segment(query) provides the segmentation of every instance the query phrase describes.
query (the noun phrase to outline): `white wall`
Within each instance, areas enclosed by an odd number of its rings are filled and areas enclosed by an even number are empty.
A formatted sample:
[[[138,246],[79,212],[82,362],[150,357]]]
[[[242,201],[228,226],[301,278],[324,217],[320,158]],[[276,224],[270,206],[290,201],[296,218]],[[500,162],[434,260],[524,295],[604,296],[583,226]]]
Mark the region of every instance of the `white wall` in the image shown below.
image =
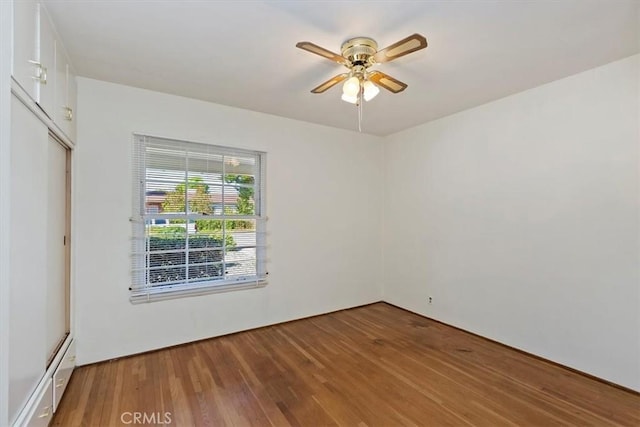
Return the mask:
[[[639,56],[631,57],[390,136],[385,145],[386,174],[385,225],[385,300],[394,304],[640,391],[639,155]],[[430,306],[426,301],[429,295],[435,300]]]
[[[78,363],[83,364],[378,301],[382,298],[382,139],[375,137],[232,108],[184,98],[87,79],[79,79],[78,142],[75,152],[75,296]],[[132,202],[131,161],[132,131],[166,137],[267,151],[268,270],[270,283],[266,288],[223,293],[132,306],[128,299]]]
[[[12,2],[0,1],[0,237],[0,289],[0,426],[9,424],[9,408],[8,404],[9,396],[9,356],[10,264],[9,260],[10,246],[9,234],[10,228],[10,195],[11,191],[10,180],[10,157],[11,151],[10,142],[11,70],[12,27]]]
[[[79,142],[75,154],[75,241],[76,329],[79,363],[87,363],[372,302],[383,299],[403,307],[617,383],[640,391],[639,176],[639,60],[637,56],[619,61],[384,138],[379,138],[88,79],[79,79]],[[267,181],[270,285],[265,288],[137,305],[128,302],[131,197],[131,133],[135,132],[267,151]]]

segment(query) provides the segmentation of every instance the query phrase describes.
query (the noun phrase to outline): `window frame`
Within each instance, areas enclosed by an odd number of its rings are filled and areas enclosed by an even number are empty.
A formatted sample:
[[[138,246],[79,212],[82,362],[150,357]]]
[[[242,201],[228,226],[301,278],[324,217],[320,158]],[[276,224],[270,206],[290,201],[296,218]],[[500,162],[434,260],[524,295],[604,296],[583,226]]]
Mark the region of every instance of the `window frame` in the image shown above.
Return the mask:
[[[140,303],[221,292],[262,287],[267,285],[266,256],[266,206],[265,199],[266,153],[261,151],[159,137],[146,134],[133,133],[132,182],[133,180],[132,248],[130,299],[132,303]],[[176,152],[183,148],[185,153],[185,195],[188,189],[190,169],[188,164],[189,154],[221,156],[221,187],[225,188],[225,157],[243,157],[256,159],[256,168],[253,199],[254,203],[254,215],[221,212],[217,214],[209,214],[189,212],[188,195],[185,199],[185,212],[157,213],[148,213],[146,206],[147,201],[148,161],[151,158],[146,150],[150,146],[155,148],[163,147]],[[168,220],[177,219],[186,220],[185,231],[185,263],[180,265],[184,266],[186,278],[182,282],[154,284],[149,280],[150,263],[149,256],[154,252],[149,249],[150,241],[147,226],[158,220]],[[188,246],[189,238],[189,222],[199,220],[222,220],[223,226],[221,247],[210,247],[211,253],[220,249],[222,256],[222,279],[188,281],[188,273],[189,268],[200,264],[189,264],[189,254],[193,249]],[[255,221],[255,275],[227,277],[225,256],[228,250],[225,239],[226,221],[236,221],[245,220]],[[225,205],[223,189],[221,203]],[[175,155],[176,160],[182,157]],[[210,264],[220,263],[216,261]]]

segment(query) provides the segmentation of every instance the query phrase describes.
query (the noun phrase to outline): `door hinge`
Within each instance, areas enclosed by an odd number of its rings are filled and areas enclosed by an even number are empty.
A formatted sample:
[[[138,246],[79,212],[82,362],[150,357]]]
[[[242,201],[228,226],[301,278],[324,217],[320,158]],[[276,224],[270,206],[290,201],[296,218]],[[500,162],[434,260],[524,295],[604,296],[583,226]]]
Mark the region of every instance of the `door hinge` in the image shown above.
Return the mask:
[[[66,236],[67,235],[63,236],[63,245],[67,246],[66,245]]]

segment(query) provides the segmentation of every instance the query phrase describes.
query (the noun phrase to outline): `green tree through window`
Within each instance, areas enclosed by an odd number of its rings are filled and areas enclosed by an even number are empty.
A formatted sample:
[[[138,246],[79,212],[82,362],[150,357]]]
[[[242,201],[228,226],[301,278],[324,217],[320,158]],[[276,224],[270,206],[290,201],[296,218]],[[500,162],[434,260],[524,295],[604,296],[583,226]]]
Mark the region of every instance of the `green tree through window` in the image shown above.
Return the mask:
[[[211,214],[212,212],[208,185],[204,183],[201,177],[191,177],[188,181],[188,187],[183,183],[177,185],[174,191],[168,192],[162,206],[164,212],[185,212],[186,205],[185,200],[185,196],[189,202],[189,212],[207,214]],[[190,190],[194,190],[193,195],[191,191],[186,191],[186,187]]]

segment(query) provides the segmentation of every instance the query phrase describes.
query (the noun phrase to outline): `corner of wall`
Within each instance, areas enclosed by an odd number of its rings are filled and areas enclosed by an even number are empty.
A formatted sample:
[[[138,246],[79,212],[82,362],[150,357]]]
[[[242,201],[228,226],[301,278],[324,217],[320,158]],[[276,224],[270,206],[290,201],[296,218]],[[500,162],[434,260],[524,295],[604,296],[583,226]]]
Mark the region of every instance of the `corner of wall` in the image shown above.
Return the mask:
[[[638,199],[638,138],[640,134],[640,68],[637,54],[385,137],[384,146],[384,264],[383,297],[385,301],[638,391],[640,383],[638,327],[640,300],[638,293]],[[432,294],[433,306],[427,303]]]

